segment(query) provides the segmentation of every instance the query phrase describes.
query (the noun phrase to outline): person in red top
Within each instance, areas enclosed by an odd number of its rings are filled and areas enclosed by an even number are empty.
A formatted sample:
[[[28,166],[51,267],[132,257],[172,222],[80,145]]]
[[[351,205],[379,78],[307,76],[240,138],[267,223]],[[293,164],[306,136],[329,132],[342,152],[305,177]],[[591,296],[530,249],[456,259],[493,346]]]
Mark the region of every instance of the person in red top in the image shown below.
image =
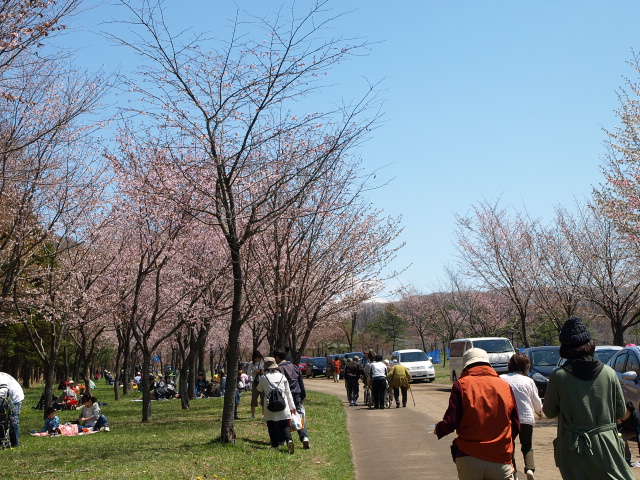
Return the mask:
[[[434,434],[440,439],[456,430],[457,436],[452,445],[452,451],[460,480],[505,479],[513,479],[515,474],[513,463],[514,449],[514,442],[520,430],[519,416],[514,395],[509,384],[500,377],[491,366],[487,352],[478,348],[471,348],[463,354],[463,372],[457,382],[453,385],[447,410],[442,421],[435,426]]]

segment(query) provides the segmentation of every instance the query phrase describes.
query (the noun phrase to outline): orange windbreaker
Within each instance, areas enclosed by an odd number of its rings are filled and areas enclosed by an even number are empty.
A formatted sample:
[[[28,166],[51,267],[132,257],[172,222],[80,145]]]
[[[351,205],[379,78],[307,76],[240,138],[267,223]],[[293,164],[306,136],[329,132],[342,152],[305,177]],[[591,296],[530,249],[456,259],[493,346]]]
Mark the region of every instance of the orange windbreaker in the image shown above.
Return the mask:
[[[514,451],[514,439],[519,431],[518,413],[515,399],[510,385],[500,377],[490,365],[478,365],[461,375],[459,381],[462,392],[462,415],[456,430],[458,436],[456,440],[459,449],[466,454],[478,458],[492,462],[507,464],[512,462]]]

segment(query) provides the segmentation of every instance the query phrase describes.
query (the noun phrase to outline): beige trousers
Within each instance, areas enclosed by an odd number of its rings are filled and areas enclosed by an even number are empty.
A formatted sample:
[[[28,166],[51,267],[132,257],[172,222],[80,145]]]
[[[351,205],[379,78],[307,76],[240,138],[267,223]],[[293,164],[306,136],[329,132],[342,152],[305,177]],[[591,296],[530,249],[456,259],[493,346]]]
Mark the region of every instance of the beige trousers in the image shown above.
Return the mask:
[[[491,462],[470,456],[456,458],[456,464],[459,480],[511,480],[515,479],[515,471],[512,464],[504,464]]]

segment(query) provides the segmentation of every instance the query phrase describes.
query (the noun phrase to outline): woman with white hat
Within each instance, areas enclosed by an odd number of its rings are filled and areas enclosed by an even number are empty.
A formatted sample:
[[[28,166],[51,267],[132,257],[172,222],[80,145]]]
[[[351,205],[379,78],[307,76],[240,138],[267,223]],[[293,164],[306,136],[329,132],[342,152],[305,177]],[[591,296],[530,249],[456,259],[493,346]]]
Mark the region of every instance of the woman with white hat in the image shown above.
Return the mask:
[[[266,420],[271,443],[271,448],[277,449],[286,444],[290,454],[294,453],[295,445],[293,441],[289,427],[289,422],[292,413],[296,413],[294,400],[291,394],[289,384],[286,378],[278,369],[278,365],[273,357],[264,357],[264,364],[265,373],[260,378],[257,390],[260,392],[264,392],[266,404],[264,409],[263,418]],[[280,409],[275,405],[275,397],[278,395],[272,395],[273,390],[279,391],[279,395],[283,402],[284,408]]]

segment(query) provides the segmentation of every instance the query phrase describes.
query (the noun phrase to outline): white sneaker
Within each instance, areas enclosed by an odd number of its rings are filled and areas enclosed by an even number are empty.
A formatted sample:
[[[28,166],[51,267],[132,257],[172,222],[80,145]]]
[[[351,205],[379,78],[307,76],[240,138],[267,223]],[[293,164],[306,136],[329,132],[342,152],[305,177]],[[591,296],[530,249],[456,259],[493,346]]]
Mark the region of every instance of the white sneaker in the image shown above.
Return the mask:
[[[526,470],[525,475],[526,473],[527,479],[528,480],[535,480],[535,476],[533,471],[531,470]]]
[[[310,442],[308,437],[304,437],[302,441],[303,445],[303,447],[306,451],[306,449],[310,449]]]
[[[636,461],[632,462],[629,462],[629,466],[632,468],[639,468],[640,466],[640,462]]]
[[[289,452],[289,454],[293,455],[295,450],[295,444],[292,439],[287,441],[287,445]]]

